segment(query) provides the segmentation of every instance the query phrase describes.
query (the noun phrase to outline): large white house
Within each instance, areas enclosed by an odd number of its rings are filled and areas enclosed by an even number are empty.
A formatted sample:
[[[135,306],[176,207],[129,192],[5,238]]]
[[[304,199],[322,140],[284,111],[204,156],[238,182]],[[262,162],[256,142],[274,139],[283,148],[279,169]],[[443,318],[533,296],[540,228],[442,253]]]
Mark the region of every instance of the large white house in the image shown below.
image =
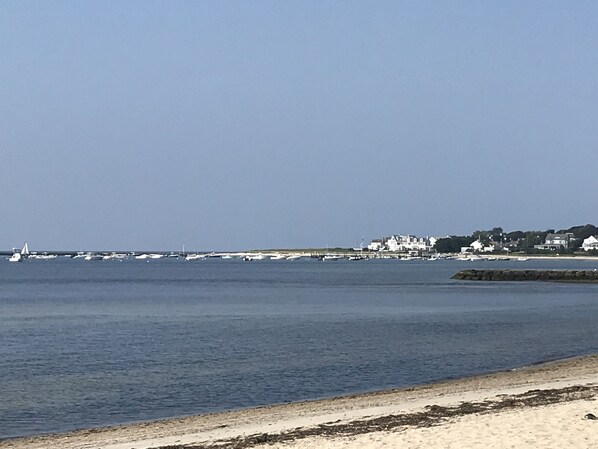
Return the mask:
[[[590,236],[583,241],[582,245],[582,249],[586,251],[594,250],[598,250],[598,238],[595,236]]]
[[[414,252],[427,252],[431,251],[435,244],[437,239],[433,237],[418,237],[411,235],[394,235],[392,236],[374,240],[368,245],[368,249],[374,251],[379,251],[383,250],[395,252],[403,252],[407,253]]]
[[[562,248],[567,249],[571,243],[576,239],[573,233],[566,233],[560,234],[550,233],[546,236],[544,244],[536,245],[533,247],[537,249],[550,250],[554,251]]]

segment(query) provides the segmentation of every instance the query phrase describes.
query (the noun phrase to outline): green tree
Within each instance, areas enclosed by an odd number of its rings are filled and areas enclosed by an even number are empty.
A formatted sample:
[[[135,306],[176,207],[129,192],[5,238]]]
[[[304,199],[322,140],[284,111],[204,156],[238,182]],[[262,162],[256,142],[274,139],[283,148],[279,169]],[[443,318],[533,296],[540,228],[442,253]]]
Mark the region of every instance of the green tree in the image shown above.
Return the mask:
[[[460,252],[461,248],[469,245],[476,239],[472,236],[452,236],[440,239],[436,242],[435,247],[436,251],[440,253],[453,253]]]
[[[501,241],[503,237],[503,234],[504,232],[502,227],[494,227],[490,232],[490,234],[493,240],[496,241]]]
[[[478,230],[473,233],[474,240],[479,240],[486,245],[490,242],[491,235],[491,231],[484,231]]]
[[[598,228],[590,223],[585,225],[575,226],[565,230],[560,230],[559,233],[573,233],[576,239],[584,240],[589,237],[593,235],[598,235]]]
[[[506,240],[509,241],[518,241],[526,238],[526,233],[522,231],[513,231],[506,234]]]

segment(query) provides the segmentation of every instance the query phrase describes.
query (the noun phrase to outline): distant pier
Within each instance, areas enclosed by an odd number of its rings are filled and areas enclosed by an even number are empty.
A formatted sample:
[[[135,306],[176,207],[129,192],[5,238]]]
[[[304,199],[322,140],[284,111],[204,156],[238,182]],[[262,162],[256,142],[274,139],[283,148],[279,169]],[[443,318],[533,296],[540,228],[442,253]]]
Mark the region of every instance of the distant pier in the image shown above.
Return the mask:
[[[598,283],[598,271],[594,270],[531,270],[515,269],[511,270],[507,269],[468,269],[457,272],[451,279],[475,281],[541,281],[564,282],[589,283]]]

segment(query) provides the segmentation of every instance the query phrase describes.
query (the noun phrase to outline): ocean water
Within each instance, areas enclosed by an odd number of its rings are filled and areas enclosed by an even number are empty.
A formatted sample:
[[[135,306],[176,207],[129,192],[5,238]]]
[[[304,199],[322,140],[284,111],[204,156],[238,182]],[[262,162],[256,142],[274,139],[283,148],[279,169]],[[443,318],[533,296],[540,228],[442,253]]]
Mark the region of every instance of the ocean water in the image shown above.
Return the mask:
[[[487,262],[374,260],[357,262],[277,261],[202,260],[96,261],[60,259],[12,264],[0,260],[0,438],[46,433],[316,398],[405,386],[505,369],[551,359],[598,352],[598,285],[535,283],[491,283],[454,281],[449,278],[459,269],[472,267],[563,268],[598,269],[598,262],[570,261]]]

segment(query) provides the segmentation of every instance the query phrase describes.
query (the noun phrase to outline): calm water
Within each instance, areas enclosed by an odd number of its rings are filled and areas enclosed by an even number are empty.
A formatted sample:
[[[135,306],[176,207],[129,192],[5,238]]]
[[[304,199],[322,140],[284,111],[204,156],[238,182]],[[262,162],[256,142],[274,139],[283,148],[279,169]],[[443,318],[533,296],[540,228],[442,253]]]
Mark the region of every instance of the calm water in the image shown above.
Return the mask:
[[[404,386],[518,366],[555,358],[598,352],[598,285],[534,283],[473,283],[450,281],[452,273],[464,267],[595,268],[598,263],[577,261],[480,262],[368,261],[359,262],[267,261],[208,260],[193,262],[175,260],[86,262],[81,260],[56,259],[13,264],[0,260],[0,438],[106,425]]]

